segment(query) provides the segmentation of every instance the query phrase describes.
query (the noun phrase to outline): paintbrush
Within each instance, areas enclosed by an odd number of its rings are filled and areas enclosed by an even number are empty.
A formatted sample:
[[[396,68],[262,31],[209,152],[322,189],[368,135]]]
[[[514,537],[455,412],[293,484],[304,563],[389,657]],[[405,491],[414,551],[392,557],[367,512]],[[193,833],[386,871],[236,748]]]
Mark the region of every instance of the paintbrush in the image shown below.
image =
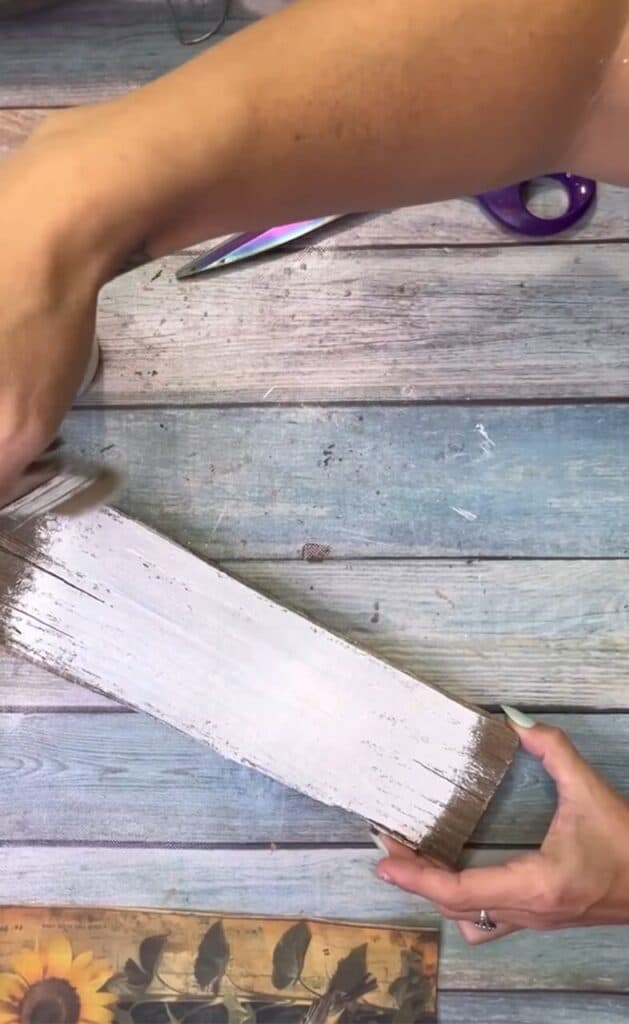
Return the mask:
[[[0,509],[0,531],[10,534],[35,518],[53,513],[60,515],[72,516],[94,508],[111,499],[119,487],[121,477],[118,472],[107,467],[60,452],[63,443],[58,438],[40,458],[32,462],[5,498],[6,502]]]

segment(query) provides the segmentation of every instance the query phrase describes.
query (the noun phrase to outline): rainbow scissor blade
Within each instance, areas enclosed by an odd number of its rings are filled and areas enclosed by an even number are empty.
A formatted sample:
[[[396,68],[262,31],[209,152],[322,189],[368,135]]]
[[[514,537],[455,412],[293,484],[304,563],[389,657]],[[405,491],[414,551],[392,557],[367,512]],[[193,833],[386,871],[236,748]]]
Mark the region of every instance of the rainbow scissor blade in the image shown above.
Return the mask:
[[[245,260],[250,259],[271,251],[308,234],[338,219],[338,215],[334,215],[273,227],[260,232],[240,234],[230,238],[192,260],[179,269],[176,275],[179,280],[195,276],[213,270],[224,268]]]

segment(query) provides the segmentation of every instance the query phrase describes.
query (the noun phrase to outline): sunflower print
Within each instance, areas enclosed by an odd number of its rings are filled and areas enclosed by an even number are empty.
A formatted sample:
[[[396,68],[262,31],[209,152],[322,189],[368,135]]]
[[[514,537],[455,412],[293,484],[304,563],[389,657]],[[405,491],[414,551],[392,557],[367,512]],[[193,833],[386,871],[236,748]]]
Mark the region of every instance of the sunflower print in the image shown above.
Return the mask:
[[[106,960],[95,960],[91,952],[85,951],[74,957],[69,940],[63,935],[54,935],[45,948],[21,951],[11,959],[12,973],[0,974],[0,1024],[112,1024],[116,995],[101,991],[104,984],[111,979],[113,972],[111,965]]]

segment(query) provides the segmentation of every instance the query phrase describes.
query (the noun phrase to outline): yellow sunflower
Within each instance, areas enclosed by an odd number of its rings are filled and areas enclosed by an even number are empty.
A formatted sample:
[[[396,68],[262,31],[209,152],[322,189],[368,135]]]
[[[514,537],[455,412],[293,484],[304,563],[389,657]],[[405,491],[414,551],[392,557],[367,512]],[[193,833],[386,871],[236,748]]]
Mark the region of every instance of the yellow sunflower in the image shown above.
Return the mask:
[[[111,1024],[116,996],[102,991],[102,986],[112,977],[113,969],[107,961],[94,959],[92,952],[84,952],[73,958],[71,944],[64,935],[53,936],[45,949],[25,950],[15,955],[10,962],[14,973],[0,974],[0,1024]]]

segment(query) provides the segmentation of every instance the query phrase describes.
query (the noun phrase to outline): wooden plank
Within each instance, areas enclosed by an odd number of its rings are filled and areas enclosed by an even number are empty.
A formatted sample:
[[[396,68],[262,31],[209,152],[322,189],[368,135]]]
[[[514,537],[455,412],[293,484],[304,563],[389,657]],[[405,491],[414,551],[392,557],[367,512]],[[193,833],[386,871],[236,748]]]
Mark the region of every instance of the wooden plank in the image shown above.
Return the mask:
[[[377,850],[209,850],[115,847],[111,848],[0,846],[0,903],[112,905],[112,882],[115,878],[115,900],[121,906],[230,911],[234,913],[305,915],[374,922],[429,923],[435,919],[425,903],[378,881],[373,874]],[[620,993],[629,991],[628,928],[606,928],[544,933],[522,933],[474,952],[462,940],[452,922],[443,922],[443,940],[440,967],[440,991],[535,989]]]
[[[629,587],[629,561],[457,561],[377,561],[286,562],[228,562],[223,568],[266,594],[411,673],[425,679],[459,699],[495,707],[498,701],[532,707],[628,708],[629,651],[626,594]],[[114,706],[105,698],[5,653],[0,659],[0,709],[37,708],[64,709]]]
[[[247,768],[228,762],[203,746],[141,715],[45,714],[0,714],[0,842],[56,842],[235,843],[369,842],[365,822],[337,809],[315,802]],[[542,840],[555,805],[555,789],[539,765],[521,752],[475,836],[477,843],[534,845]],[[629,796],[629,715],[540,715],[539,719],[565,727],[583,753],[617,789]],[[411,785],[419,792],[419,778]]]
[[[256,917],[222,914],[218,922],[214,914],[130,909],[61,908],[11,906],[0,908],[0,976],[11,970],[16,958],[26,950],[45,950],[52,932],[68,937],[74,954],[87,949],[97,965],[111,965],[106,989],[117,994],[115,1019],[131,1021],[131,1009],[141,1000],[143,1021],[179,1021],[197,1017],[197,1022],[217,1020],[215,1007],[220,1006],[218,1020],[234,1017],[234,1007],[246,1006],[246,1017],[273,1022],[305,1020],[312,1006],[311,1020],[316,1018],[318,996],[335,998],[334,1013],[319,1015],[322,1021],[340,1019],[346,1006],[341,998],[361,983],[366,989],[359,1004],[370,1009],[374,1020],[392,1020],[398,1002],[392,996],[402,985],[393,986],[398,978],[413,986],[416,1024],[436,1020],[439,932],[436,928],[422,929],[280,917]],[[6,1020],[45,1024],[70,1023],[72,1015],[48,1013],[22,1008],[28,995],[2,992]],[[349,970],[361,955],[355,977],[338,986],[340,993],[334,997],[332,983],[342,962]],[[156,939],[158,935],[159,957],[153,956],[142,993],[138,991],[138,973],[147,967],[146,949],[156,949]],[[81,1024],[98,1021],[97,1013],[85,1008],[81,989]],[[220,935],[220,955],[211,955],[217,948],[217,930]],[[169,1000],[171,1012],[167,1015],[161,1000]],[[368,973],[371,983],[367,988],[364,979]]]
[[[438,1006],[439,1024],[593,1024],[625,1024],[629,1016],[629,997],[625,995],[603,995],[599,994],[558,992],[497,992],[457,993],[449,991],[441,993]]]
[[[183,257],[171,257],[116,280],[103,291],[97,334],[104,350],[104,372],[83,400],[85,404],[245,402],[362,401],[601,397],[623,396],[629,388],[627,301],[629,267],[624,244],[575,246],[397,249],[311,249],[194,281],[175,282],[173,274]]]
[[[318,234],[314,244],[317,249],[330,249],[378,246],[495,245],[500,246],[532,244],[521,236],[499,230],[494,222],[481,214],[479,206],[472,199],[460,199],[375,214],[363,219],[349,218],[341,230],[336,229]],[[595,214],[570,231],[550,240],[547,244],[565,244],[570,241],[623,241],[629,239],[629,195],[626,189],[601,184],[599,190]],[[18,148],[47,113],[45,109],[0,109],[0,157],[9,155]],[[558,212],[556,192],[541,181],[531,189],[536,211],[539,215],[551,216]],[[190,250],[195,252],[206,246]]]
[[[71,684],[53,673],[34,665],[19,657],[0,651],[0,710],[45,708],[54,711],[66,710],[74,708],[90,708],[116,710],[121,706],[116,703],[76,684]]]
[[[0,34],[0,107],[55,106],[94,101],[126,92],[129,88],[143,84],[180,65],[204,48],[206,44],[193,50],[180,44],[173,29],[166,4],[160,0],[81,0],[81,4],[67,3],[34,17],[3,22]],[[209,45],[244,26],[262,11],[278,5],[272,0],[232,0],[229,18],[223,30]]]
[[[629,550],[629,514],[626,455],[629,432],[629,404],[600,406],[504,407],[403,407],[251,409],[179,409],[76,412],[62,430],[75,451],[128,470],[128,482],[119,499],[122,509],[214,561],[242,558],[301,558],[304,545],[314,541],[328,548],[329,557],[625,557]]]
[[[77,518],[40,518],[0,538],[0,602],[4,607],[1,637],[6,648],[158,718],[238,763],[252,767],[324,803],[352,811],[434,857],[454,863],[513,759],[517,741],[512,730],[469,706],[464,705],[281,606],[143,526],[107,508]]]

